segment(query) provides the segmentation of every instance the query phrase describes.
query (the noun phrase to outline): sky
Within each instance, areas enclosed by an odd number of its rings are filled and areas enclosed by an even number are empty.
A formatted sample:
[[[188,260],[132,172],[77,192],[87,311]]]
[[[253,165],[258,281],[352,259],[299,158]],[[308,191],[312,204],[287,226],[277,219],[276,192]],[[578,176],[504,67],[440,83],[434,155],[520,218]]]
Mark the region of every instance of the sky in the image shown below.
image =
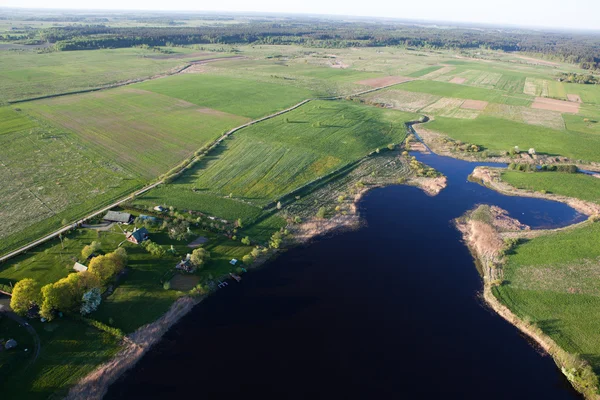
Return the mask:
[[[140,10],[163,10],[216,11],[297,13],[384,17],[437,21],[470,22],[493,24],[504,24],[540,27],[600,30],[600,0],[417,0],[301,0],[297,1],[283,0],[221,0],[217,1],[195,0],[85,0],[0,0],[0,7],[41,8]]]

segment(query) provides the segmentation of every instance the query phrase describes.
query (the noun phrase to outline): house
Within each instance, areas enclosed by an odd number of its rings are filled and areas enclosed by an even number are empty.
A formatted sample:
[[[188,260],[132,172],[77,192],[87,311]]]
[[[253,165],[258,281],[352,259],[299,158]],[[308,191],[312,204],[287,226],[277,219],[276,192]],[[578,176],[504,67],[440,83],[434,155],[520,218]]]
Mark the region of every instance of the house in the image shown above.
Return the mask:
[[[108,211],[106,215],[105,215],[103,219],[104,221],[120,223],[124,224],[128,224],[132,222],[133,218],[132,218],[131,214],[123,212],[112,211]]]
[[[230,260],[230,262],[228,262],[232,265],[236,265],[238,261],[238,260],[234,258],[235,259]]]
[[[126,240],[130,242],[135,244],[139,244],[143,242],[144,241],[149,239],[149,233],[147,229],[145,228],[139,228],[141,229],[136,229],[132,232],[127,232],[125,233],[126,237]]]
[[[187,272],[192,273],[196,270],[195,266],[192,264],[191,259],[191,254],[188,253],[185,258],[180,261],[176,266],[176,269],[182,270]]]
[[[73,271],[74,270],[78,272],[83,272],[88,270],[88,267],[78,262],[76,262],[73,267]]]
[[[154,211],[161,212],[163,212],[167,210],[163,207],[159,205],[158,206],[153,207]]]

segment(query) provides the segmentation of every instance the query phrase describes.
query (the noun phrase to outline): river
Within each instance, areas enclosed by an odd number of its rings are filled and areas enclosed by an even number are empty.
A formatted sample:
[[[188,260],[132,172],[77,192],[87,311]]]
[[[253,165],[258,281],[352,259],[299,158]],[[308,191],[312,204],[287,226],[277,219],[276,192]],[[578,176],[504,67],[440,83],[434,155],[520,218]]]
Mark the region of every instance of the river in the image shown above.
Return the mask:
[[[512,326],[484,306],[479,297],[482,283],[470,254],[451,221],[478,203],[498,205],[523,222],[535,228],[565,226],[585,218],[564,204],[537,199],[505,196],[466,180],[476,164],[431,154],[417,157],[448,176],[449,185],[437,196],[431,198],[415,187],[393,186],[370,191],[360,202],[359,209],[366,223],[360,230],[324,236],[309,245],[292,249],[259,270],[246,275],[240,284],[233,283],[206,300],[180,321],[132,370],[111,386],[106,398],[113,399],[184,397],[197,398],[303,399],[307,398],[356,399],[398,398],[415,399],[580,399],[549,357],[542,354]]]

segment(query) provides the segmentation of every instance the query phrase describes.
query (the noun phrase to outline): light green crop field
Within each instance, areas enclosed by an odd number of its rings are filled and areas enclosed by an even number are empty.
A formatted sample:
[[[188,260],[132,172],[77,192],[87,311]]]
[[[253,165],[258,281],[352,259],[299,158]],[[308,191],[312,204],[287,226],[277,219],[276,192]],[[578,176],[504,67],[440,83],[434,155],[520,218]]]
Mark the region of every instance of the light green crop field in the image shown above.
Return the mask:
[[[227,196],[246,201],[261,207],[302,186],[370,153],[375,150],[388,144],[401,142],[406,134],[404,122],[415,119],[416,115],[402,112],[358,105],[344,101],[314,101],[288,113],[242,130],[224,142],[218,150],[172,184],[176,189],[151,191],[146,195],[153,198],[157,204],[170,203],[168,193],[188,191],[188,195],[177,200],[184,209],[202,209],[202,197],[190,194],[193,190]],[[215,213],[218,217],[222,214],[233,215],[226,211]],[[240,212],[238,218],[247,216]],[[163,198],[162,193],[168,194]],[[194,196],[199,200],[193,201]]]
[[[424,126],[433,131],[444,133],[455,139],[470,143],[476,143],[494,151],[508,151],[516,145],[523,149],[535,148],[539,154],[562,155],[575,160],[600,161],[600,136],[561,130],[556,130],[482,115],[472,120],[463,120],[439,117]]]
[[[513,254],[508,256],[508,261],[504,268],[504,284],[493,289],[495,295],[521,318],[528,318],[569,352],[579,354],[590,363],[597,373],[600,372],[600,319],[592,317],[600,312],[600,281],[598,280],[600,251],[598,244],[600,237],[600,224],[596,223],[587,226],[534,238],[518,246]]]
[[[227,56],[229,54],[207,53],[194,53],[178,51],[178,57],[159,57],[151,51],[137,48],[124,49],[60,52],[40,54],[28,51],[17,52],[7,51],[0,52],[0,103],[4,102],[88,89],[139,78],[149,77],[166,72],[178,66],[184,65],[186,60],[195,60]]]
[[[432,66],[425,68],[411,73],[406,76],[415,77],[421,77],[430,73],[438,70],[442,68],[442,66]]]
[[[402,84],[401,89],[407,91],[426,93],[440,96],[466,99],[479,100],[503,104],[527,106],[531,104],[532,97],[521,94],[511,94],[498,90],[487,89],[444,82],[419,80]]]
[[[216,110],[206,108],[181,100],[163,95],[131,87],[123,87],[109,90],[35,101],[21,105],[22,109],[73,132],[98,153],[106,155],[139,176],[149,179],[153,178],[167,171],[202,147],[212,142],[229,129],[247,122],[248,119]]]
[[[142,181],[109,158],[91,150],[76,136],[66,131],[44,125],[20,112],[7,107],[0,109],[0,156],[0,197],[4,206],[0,208],[0,218],[2,225],[0,232],[0,253],[33,240],[52,230],[60,227],[63,219],[71,221],[141,186]]]
[[[141,83],[132,87],[161,94],[186,101],[200,106],[212,108],[221,111],[254,119],[263,116],[268,115],[291,106],[301,101],[316,96],[313,91],[288,85],[281,85],[248,79],[242,79],[216,75],[202,74],[183,74],[163,79]]]
[[[600,179],[598,178],[580,173],[574,174],[554,172],[543,172],[529,173],[514,171],[507,171],[502,173],[502,179],[508,183],[520,189],[539,191],[543,190],[547,192],[581,199],[597,203],[600,203]]]

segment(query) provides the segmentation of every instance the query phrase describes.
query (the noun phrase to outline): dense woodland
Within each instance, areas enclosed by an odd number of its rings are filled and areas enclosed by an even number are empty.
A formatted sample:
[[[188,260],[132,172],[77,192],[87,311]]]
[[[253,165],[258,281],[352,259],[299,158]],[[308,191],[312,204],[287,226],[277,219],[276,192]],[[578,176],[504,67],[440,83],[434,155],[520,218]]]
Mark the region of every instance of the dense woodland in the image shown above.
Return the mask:
[[[153,27],[117,27],[102,23],[103,19],[98,16],[87,19],[80,17],[80,22],[73,23],[74,17],[65,17],[63,26],[41,29],[20,29],[0,36],[4,41],[18,41],[22,43],[51,42],[58,51],[127,47],[139,45],[159,46],[218,43],[223,44],[301,44],[306,46],[332,48],[374,46],[400,46],[436,49],[474,49],[481,48],[508,51],[521,51],[540,54],[552,59],[578,64],[585,69],[600,70],[600,33],[547,32],[518,29],[447,27],[443,29],[434,26],[426,27],[396,22],[382,22],[346,21],[339,19],[295,18],[249,19],[236,24],[220,25],[222,21],[233,17],[203,16],[203,20],[214,20],[214,24],[196,27],[185,26],[186,20],[180,16],[131,16],[132,21],[140,23],[153,23]]]

